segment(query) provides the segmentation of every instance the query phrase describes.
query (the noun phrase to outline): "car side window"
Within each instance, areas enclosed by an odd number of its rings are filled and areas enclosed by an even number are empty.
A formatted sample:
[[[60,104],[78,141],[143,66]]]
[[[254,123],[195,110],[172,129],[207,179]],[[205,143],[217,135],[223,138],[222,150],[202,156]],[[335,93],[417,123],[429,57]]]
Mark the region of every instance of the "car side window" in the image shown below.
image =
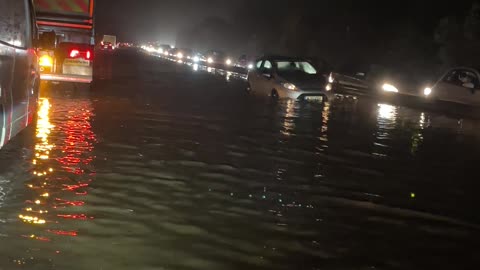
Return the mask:
[[[257,70],[260,70],[262,66],[263,60],[261,60],[255,63],[257,64],[255,65]]]
[[[272,63],[270,61],[266,60],[263,65],[263,70],[266,71],[271,71],[273,67]]]
[[[27,42],[27,29],[28,19],[27,13],[28,11],[25,0],[0,0],[0,40],[11,45],[24,48],[28,45]]]

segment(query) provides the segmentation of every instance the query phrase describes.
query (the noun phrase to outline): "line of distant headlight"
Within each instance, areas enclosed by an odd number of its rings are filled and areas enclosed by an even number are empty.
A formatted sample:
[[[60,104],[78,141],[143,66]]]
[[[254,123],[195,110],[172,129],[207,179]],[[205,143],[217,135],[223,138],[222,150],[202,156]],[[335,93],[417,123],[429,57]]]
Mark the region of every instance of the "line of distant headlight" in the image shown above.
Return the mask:
[[[141,48],[146,51],[150,53],[158,53],[165,56],[169,56],[174,57],[180,60],[184,59],[185,55],[181,52],[179,52],[175,55],[171,54],[167,51],[162,49],[163,48],[157,49],[156,49],[150,46],[142,46]],[[198,56],[188,56],[185,58],[191,59],[194,63],[205,62],[211,64],[215,63],[215,60],[211,57],[209,57],[205,59],[203,59]],[[227,58],[224,64],[228,66],[230,66],[234,65],[234,63],[231,58]],[[250,70],[254,68],[254,64],[253,63],[249,63],[245,68],[246,68]]]

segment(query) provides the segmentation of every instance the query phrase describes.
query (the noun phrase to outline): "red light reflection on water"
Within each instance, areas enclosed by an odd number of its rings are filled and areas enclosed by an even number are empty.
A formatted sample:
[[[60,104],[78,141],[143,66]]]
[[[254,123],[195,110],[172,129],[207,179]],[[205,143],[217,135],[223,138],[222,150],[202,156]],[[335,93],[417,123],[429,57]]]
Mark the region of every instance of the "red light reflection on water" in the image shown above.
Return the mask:
[[[26,185],[33,196],[25,201],[26,207],[22,209],[18,216],[26,224],[41,228],[31,235],[23,236],[34,240],[45,241],[51,240],[40,235],[47,233],[56,235],[73,237],[79,234],[77,228],[71,228],[76,224],[65,221],[68,219],[73,220],[89,220],[94,218],[84,213],[69,214],[69,209],[73,207],[85,207],[84,199],[88,192],[89,184],[95,175],[94,170],[90,164],[94,159],[93,151],[96,137],[92,130],[91,121],[93,117],[92,104],[90,100],[61,100],[52,103],[48,98],[41,98],[38,107],[38,119],[36,129],[36,138],[35,153],[32,163],[32,178]],[[47,227],[54,224],[55,229]]]

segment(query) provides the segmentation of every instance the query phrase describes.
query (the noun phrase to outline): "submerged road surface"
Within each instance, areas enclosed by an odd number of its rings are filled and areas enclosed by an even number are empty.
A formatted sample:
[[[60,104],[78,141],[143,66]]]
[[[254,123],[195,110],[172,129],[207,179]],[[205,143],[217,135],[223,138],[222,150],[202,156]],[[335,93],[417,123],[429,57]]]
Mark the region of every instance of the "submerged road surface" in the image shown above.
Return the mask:
[[[275,102],[245,94],[244,81],[226,73],[196,68],[147,55],[133,50],[120,50],[111,55],[99,56],[98,81],[90,92],[54,85],[43,84],[37,123],[19,136],[0,153],[0,269],[181,269],[448,269],[478,269],[480,233],[479,197],[480,124],[475,121],[380,103],[371,99],[341,98],[326,104],[288,101]]]

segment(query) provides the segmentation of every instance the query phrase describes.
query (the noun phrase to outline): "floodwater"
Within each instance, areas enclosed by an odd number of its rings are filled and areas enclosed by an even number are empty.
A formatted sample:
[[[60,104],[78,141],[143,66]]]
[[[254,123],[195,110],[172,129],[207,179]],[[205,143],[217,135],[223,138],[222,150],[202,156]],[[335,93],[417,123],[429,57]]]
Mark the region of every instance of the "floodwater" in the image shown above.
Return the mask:
[[[225,73],[206,71],[140,54],[120,51],[110,59],[113,69],[89,93],[52,85],[43,85],[36,125],[28,129],[0,152],[0,269],[376,269],[478,269],[480,259],[477,255],[480,236],[479,195],[480,130],[478,121],[382,103],[374,100],[343,97],[329,103],[300,103],[288,100],[276,102],[244,94],[244,82]]]

